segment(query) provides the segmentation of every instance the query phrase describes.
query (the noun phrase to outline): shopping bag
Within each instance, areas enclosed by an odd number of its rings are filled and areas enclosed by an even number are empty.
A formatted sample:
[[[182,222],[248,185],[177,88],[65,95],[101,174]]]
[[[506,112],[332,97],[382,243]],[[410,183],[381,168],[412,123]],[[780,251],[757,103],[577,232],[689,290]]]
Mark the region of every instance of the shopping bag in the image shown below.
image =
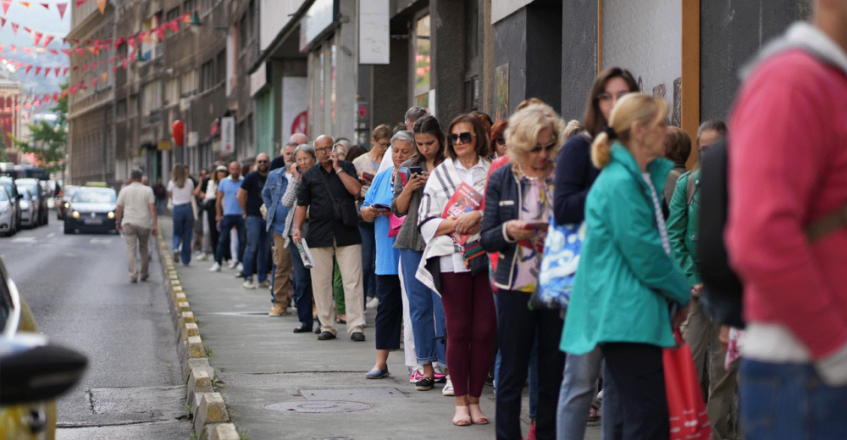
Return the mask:
[[[552,216],[544,244],[544,250],[538,282],[534,291],[530,298],[529,306],[533,309],[567,309],[580,258],[580,254],[586,231],[585,223],[558,225]]]
[[[670,419],[670,440],[711,440],[713,437],[698,377],[694,365],[690,347],[682,338],[680,331],[677,328],[674,332],[677,346],[663,349],[663,361],[667,400]]]

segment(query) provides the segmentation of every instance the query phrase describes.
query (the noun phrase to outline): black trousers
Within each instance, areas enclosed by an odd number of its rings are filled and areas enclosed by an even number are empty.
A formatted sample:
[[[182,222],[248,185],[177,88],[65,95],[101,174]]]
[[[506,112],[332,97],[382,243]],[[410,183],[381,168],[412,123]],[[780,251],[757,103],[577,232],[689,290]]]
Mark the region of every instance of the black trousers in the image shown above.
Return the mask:
[[[544,310],[529,310],[527,305],[530,295],[525,292],[499,290],[496,296],[498,315],[498,337],[501,361],[497,384],[496,409],[496,431],[497,439],[521,440],[521,393],[527,378],[530,353],[536,337],[538,338],[539,395],[536,424],[536,438],[540,440],[556,439],[556,416],[560,386],[565,362],[565,354],[558,349],[563,327],[563,322],[558,311]]]
[[[620,397],[620,404],[623,414],[623,433],[622,440],[666,440],[670,437],[669,417],[663,367],[662,348],[654,345],[633,343],[608,343],[600,346],[609,372],[612,375]]]
[[[375,322],[376,344],[376,350],[394,350],[400,348],[400,342],[403,314],[400,279],[398,275],[377,275],[377,293],[379,300]]]

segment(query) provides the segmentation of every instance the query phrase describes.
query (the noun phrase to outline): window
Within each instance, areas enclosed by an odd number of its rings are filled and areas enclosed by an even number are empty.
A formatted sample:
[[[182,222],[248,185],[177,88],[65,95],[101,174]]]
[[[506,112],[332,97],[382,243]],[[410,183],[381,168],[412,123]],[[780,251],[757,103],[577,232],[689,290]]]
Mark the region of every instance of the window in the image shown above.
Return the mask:
[[[156,80],[149,83],[145,84],[142,93],[142,116],[148,116],[153,111],[161,108],[161,104],[162,84],[160,80]]]
[[[238,25],[239,45],[240,48],[244,48],[249,40],[248,34],[247,21],[248,14],[244,14],[241,18]]]
[[[165,101],[165,105],[172,105],[178,103],[180,97],[179,92],[179,80],[174,78],[168,80],[166,84]]]
[[[472,0],[466,3],[466,27],[467,31],[465,36],[466,50],[466,56],[468,60],[470,60],[478,56],[479,46],[478,42],[479,20],[478,0]]]
[[[128,112],[129,112],[128,116],[131,117],[135,117],[138,113],[138,99],[137,95],[134,95],[130,97]]]
[[[178,18],[180,14],[180,10],[178,6],[169,10],[166,14],[166,21],[169,22],[173,20]]]
[[[186,97],[196,93],[197,85],[197,70],[192,70],[182,75],[181,80],[181,88],[182,92],[181,96]]]
[[[415,31],[415,51],[414,74],[414,85],[415,105],[427,108],[429,107],[429,98],[428,93],[430,89],[431,52],[430,33],[430,16],[426,15],[417,20]]]
[[[116,115],[117,119],[122,119],[126,117],[127,109],[127,101],[124,99],[122,99],[117,101],[116,106]]]
[[[222,50],[217,54],[216,59],[216,69],[215,84],[222,82],[226,80],[226,51]]]
[[[201,82],[200,87],[200,91],[204,92],[213,88],[215,84],[214,69],[213,60],[209,60],[201,66],[200,79]]]

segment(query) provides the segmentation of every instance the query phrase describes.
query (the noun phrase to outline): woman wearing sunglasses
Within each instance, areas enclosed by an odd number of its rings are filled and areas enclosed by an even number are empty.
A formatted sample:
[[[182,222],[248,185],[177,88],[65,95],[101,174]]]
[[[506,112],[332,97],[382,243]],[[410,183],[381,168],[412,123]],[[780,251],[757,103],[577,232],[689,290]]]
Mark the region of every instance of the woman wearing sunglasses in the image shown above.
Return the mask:
[[[447,335],[447,358],[456,400],[456,407],[453,423],[458,426],[467,426],[471,424],[486,424],[490,421],[481,411],[479,401],[492,359],[496,324],[493,297],[488,279],[487,266],[484,254],[465,261],[465,249],[472,249],[475,242],[477,246],[483,215],[482,210],[474,209],[456,216],[444,218],[445,209],[460,186],[464,183],[483,195],[490,163],[487,158],[489,145],[487,133],[481,121],[474,116],[465,114],[455,118],[448,127],[447,159],[434,169],[427,180],[418,212],[418,222],[426,247],[416,277],[427,287],[440,292],[446,317]],[[470,234],[464,247],[454,237],[460,234]],[[441,289],[435,285],[439,280]]]
[[[508,120],[501,120],[493,124],[490,131],[491,146],[490,149],[493,154],[493,158],[496,159],[507,155],[505,132],[508,125]]]
[[[564,134],[565,124],[549,105],[531,104],[511,117],[506,132],[512,163],[494,172],[490,178],[486,195],[481,240],[486,251],[501,254],[495,277],[495,285],[497,289],[498,339],[502,359],[497,378],[497,439],[521,439],[521,392],[527,377],[530,354],[537,334],[538,342],[539,386],[539,396],[535,434],[540,439],[555,438],[556,410],[565,355],[557,349],[563,324],[558,310],[529,310],[527,304],[536,282],[543,254],[543,244],[553,207],[554,161]]]

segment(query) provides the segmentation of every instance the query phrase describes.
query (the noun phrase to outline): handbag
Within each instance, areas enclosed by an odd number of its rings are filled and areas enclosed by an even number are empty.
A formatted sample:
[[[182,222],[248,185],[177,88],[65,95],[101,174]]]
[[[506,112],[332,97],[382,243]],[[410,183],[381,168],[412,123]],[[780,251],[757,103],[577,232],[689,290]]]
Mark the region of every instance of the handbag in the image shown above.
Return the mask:
[[[713,437],[698,377],[695,369],[690,347],[683,339],[679,330],[675,328],[674,333],[677,346],[663,349],[663,362],[667,400],[670,420],[670,440],[711,440]]]
[[[585,238],[586,232],[585,222],[573,224],[558,225],[552,216],[544,245],[544,252],[536,288],[530,297],[529,306],[532,309],[566,310],[568,306],[580,258],[581,248]]]
[[[388,236],[390,238],[398,236],[404,220],[405,220],[405,216],[401,217],[398,217],[391,213],[389,217],[390,225]]]
[[[341,220],[345,226],[352,227],[358,226],[358,215],[356,210],[355,199],[349,198],[333,198],[334,220]],[[332,191],[326,178],[320,170],[318,173],[327,190],[327,194],[332,198]]]

